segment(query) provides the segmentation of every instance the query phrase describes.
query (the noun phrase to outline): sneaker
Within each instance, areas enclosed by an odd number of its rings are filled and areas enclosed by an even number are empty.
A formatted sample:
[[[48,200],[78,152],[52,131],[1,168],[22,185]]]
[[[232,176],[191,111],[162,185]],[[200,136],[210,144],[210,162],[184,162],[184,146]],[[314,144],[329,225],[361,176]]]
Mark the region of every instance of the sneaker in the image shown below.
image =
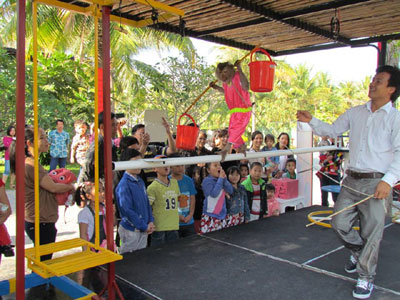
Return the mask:
[[[368,299],[370,296],[373,290],[374,286],[372,283],[362,279],[358,279],[357,283],[353,291],[353,297],[357,299]]]
[[[345,268],[344,268],[347,273],[355,273],[357,270],[357,262],[356,258],[352,255],[351,254],[349,261],[346,263]]]

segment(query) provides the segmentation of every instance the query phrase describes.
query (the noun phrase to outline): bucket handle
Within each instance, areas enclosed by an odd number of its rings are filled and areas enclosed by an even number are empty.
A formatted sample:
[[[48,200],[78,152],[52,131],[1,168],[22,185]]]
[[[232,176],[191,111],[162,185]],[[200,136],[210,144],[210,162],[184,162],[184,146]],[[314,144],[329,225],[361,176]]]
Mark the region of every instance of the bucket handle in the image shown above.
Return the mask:
[[[269,53],[265,50],[261,48],[256,48],[251,51],[250,62],[253,62],[253,54],[258,51],[262,52],[266,55],[267,55],[269,59],[273,64],[274,62],[273,63],[272,59]]]
[[[178,121],[178,125],[180,125],[181,118],[184,116],[185,116],[189,117],[192,121],[195,127],[197,127],[197,125],[195,121],[192,117],[192,116],[186,113],[184,113],[179,117]]]

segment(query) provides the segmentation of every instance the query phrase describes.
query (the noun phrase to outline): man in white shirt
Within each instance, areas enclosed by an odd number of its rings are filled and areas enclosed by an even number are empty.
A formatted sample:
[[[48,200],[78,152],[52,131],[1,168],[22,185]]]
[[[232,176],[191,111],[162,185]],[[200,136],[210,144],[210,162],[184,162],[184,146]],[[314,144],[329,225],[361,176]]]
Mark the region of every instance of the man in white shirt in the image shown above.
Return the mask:
[[[385,208],[390,208],[392,198],[391,193],[391,188],[400,178],[400,112],[392,106],[400,93],[400,69],[390,66],[382,66],[377,69],[375,76],[370,84],[368,94],[370,101],[365,104],[351,108],[343,114],[331,125],[314,118],[308,111],[297,111],[297,121],[309,123],[315,133],[321,136],[338,136],[350,129],[350,155],[348,167],[341,191],[335,206],[335,212],[355,203],[374,193],[374,197],[365,202],[334,217],[332,221],[332,226],[344,244],[351,252],[350,260],[345,267],[346,272],[351,273],[358,272],[358,280],[353,292],[353,297],[360,299],[368,299],[373,289],[373,282],[376,272],[379,248],[383,233],[385,214]],[[360,232],[352,228],[356,220],[360,221]],[[350,187],[355,190],[350,190],[344,186]]]

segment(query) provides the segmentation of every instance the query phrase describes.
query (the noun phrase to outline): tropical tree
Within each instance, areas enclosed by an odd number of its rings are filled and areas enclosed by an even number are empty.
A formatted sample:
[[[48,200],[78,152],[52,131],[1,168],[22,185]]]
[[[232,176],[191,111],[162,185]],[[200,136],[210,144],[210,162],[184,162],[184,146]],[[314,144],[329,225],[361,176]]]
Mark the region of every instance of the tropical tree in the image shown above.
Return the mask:
[[[38,55],[38,89],[39,111],[39,123],[42,128],[47,129],[54,127],[55,120],[59,118],[64,119],[66,126],[66,130],[71,130],[74,120],[79,119],[91,122],[93,118],[94,80],[92,66],[75,60],[72,56],[57,52],[54,52],[51,57],[46,57],[41,54]],[[0,115],[0,128],[5,128],[11,124],[15,124],[16,103],[15,94],[16,63],[14,56],[7,54],[4,50],[0,50],[0,106],[2,111],[8,112]],[[26,124],[33,124],[33,109],[32,88],[33,90],[32,62],[28,61],[26,66],[27,70],[26,75]]]
[[[204,60],[196,55],[187,55],[183,52],[180,57],[169,57],[156,64],[153,70],[148,66],[143,64],[138,68],[139,76],[138,81],[141,87],[135,90],[131,101],[123,101],[117,105],[117,109],[124,107],[137,116],[144,116],[140,113],[147,109],[158,109],[167,111],[171,121],[174,126],[177,124],[179,117],[201,93],[213,79],[214,68],[207,65]],[[203,127],[211,126],[210,120],[217,110],[225,106],[223,99],[223,94],[219,95],[210,91],[201,98],[197,103],[188,113],[193,116],[197,123]],[[188,121],[185,117],[182,121],[185,123]]]

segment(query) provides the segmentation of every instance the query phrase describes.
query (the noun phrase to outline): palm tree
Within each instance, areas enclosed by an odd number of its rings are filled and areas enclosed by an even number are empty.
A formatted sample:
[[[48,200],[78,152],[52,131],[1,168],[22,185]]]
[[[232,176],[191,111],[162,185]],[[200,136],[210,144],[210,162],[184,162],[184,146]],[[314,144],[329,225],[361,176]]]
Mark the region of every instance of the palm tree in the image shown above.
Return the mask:
[[[132,57],[143,50],[154,48],[159,51],[167,47],[174,47],[184,52],[192,54],[194,51],[194,47],[190,39],[173,34],[155,30],[150,28],[131,28],[120,24],[112,23],[110,30],[111,62],[112,66],[111,70],[115,93],[112,98],[117,101],[123,98],[120,94],[133,87],[137,81],[137,66],[145,66]],[[38,5],[38,46],[41,52],[50,54],[57,50],[71,54],[81,61],[93,61],[94,47],[94,27],[93,18],[83,15],[45,5]],[[15,47],[16,35],[16,16],[13,12],[16,6],[16,0],[5,0],[0,7],[4,17],[0,22],[0,45],[4,46]],[[27,41],[28,53],[32,53],[32,26],[27,25]],[[27,20],[31,20],[32,13],[30,1],[27,5]],[[156,72],[151,67],[147,66],[149,72]]]

